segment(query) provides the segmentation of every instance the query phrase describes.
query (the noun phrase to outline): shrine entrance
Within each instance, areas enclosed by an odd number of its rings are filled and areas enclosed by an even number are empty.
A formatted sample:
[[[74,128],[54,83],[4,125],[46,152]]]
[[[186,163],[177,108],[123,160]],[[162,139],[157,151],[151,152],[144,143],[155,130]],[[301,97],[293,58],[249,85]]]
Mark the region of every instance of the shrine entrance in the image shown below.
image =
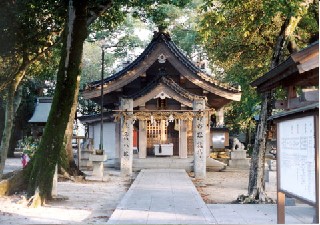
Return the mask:
[[[156,163],[168,166],[163,161],[175,160],[186,161],[190,155],[194,155],[193,165],[196,178],[206,177],[206,157],[209,150],[210,127],[210,114],[217,110],[223,112],[223,106],[232,101],[240,101],[241,93],[238,87],[234,87],[215,79],[200,68],[184,54],[179,49],[173,42],[169,34],[161,32],[157,32],[142,54],[128,65],[116,73],[102,80],[89,83],[83,92],[84,98],[93,100],[102,106],[116,113],[114,122],[117,123],[115,134],[116,145],[115,147],[116,157],[120,162],[121,173],[128,175],[132,174],[133,148],[138,149],[138,160],[143,161],[160,161]],[[134,136],[133,124],[137,132]],[[171,157],[151,157],[158,156],[173,156]],[[150,168],[155,165],[150,162]]]
[[[179,156],[179,125],[177,121],[171,122],[167,122],[166,120],[154,121],[152,124],[150,120],[148,121],[147,122],[147,156],[155,156],[155,154],[154,150],[155,146],[163,144],[172,144],[173,146],[173,156]]]

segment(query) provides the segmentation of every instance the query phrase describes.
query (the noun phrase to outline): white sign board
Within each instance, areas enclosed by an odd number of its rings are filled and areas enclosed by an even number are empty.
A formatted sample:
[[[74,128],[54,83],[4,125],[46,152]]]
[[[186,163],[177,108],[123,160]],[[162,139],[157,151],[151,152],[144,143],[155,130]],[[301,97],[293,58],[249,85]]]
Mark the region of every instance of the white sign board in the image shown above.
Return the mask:
[[[314,118],[313,116],[306,116],[308,117],[298,118],[280,122],[278,126],[279,138],[278,142],[279,154],[278,156],[280,173],[280,190],[284,191],[316,204],[315,171],[315,141]]]

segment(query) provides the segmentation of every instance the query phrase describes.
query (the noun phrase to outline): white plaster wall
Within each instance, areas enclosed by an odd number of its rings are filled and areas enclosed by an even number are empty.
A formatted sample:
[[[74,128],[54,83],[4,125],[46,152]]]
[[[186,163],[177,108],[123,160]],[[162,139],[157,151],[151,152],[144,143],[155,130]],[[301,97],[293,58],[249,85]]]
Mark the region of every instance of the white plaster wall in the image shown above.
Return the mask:
[[[114,159],[115,157],[115,123],[111,122],[107,123],[104,123],[103,130],[103,147],[107,155],[108,159]],[[91,126],[90,125],[89,132],[89,137],[93,138],[94,146],[95,149],[99,149],[100,139],[100,124],[98,123]]]

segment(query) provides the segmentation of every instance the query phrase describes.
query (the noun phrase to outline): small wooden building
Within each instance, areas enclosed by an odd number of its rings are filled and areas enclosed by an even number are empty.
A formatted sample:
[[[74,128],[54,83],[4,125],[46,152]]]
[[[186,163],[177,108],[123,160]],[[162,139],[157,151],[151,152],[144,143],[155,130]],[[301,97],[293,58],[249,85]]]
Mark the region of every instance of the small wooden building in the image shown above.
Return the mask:
[[[53,98],[51,97],[38,97],[37,100],[34,113],[28,122],[32,124],[32,130],[31,128],[32,136],[37,139],[42,136],[44,131],[45,125],[47,121],[50,111],[52,103]]]
[[[276,101],[275,107],[282,111],[273,115],[269,118],[274,124],[272,135],[277,137],[277,187],[278,223],[285,223],[285,195],[296,198],[315,207],[315,212],[314,223],[319,224],[319,210],[320,206],[319,195],[319,42],[315,42],[301,51],[292,54],[287,60],[265,74],[265,75],[253,82],[253,85],[257,87],[258,92],[262,93],[273,90],[280,87],[287,92],[286,98]]]
[[[133,143],[137,143],[138,157],[142,159],[157,156],[157,150],[158,145],[163,148],[172,148],[172,151],[168,151],[168,156],[179,158],[194,157],[195,171],[199,176],[205,175],[205,162],[210,146],[211,139],[210,134],[210,119],[212,114],[216,113],[218,121],[223,121],[223,107],[231,101],[240,101],[241,93],[238,88],[220,82],[199,68],[183,54],[181,50],[173,43],[168,33],[155,33],[152,40],[141,55],[126,67],[103,81],[103,107],[112,111],[118,119],[114,124],[115,146],[111,151],[115,151],[114,155],[121,163],[121,169],[127,171],[130,175],[132,168],[132,159]],[[84,98],[89,99],[101,105],[101,80],[88,84],[83,93]],[[110,145],[105,147],[108,153]]]

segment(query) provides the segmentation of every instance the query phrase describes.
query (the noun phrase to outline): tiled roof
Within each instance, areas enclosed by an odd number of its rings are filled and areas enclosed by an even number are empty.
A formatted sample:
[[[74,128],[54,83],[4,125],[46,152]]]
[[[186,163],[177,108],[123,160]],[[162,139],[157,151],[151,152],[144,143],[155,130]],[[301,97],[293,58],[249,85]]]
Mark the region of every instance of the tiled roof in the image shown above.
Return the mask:
[[[37,98],[37,103],[33,115],[28,122],[31,123],[46,123],[49,115],[52,103],[52,97],[41,97]]]
[[[222,83],[203,71],[199,68],[190,60],[185,56],[182,52],[174,43],[171,39],[170,35],[165,33],[156,33],[152,40],[143,52],[131,63],[129,65],[113,75],[104,79],[104,83],[109,83],[107,82],[113,81],[124,75],[129,71],[133,69],[137,66],[146,58],[147,58],[156,47],[158,43],[165,43],[165,44],[181,63],[183,63],[192,73],[196,75],[203,80],[212,84],[219,88],[231,91],[238,93],[239,91],[238,87],[234,87],[226,83]],[[101,81],[100,80],[90,83],[88,86],[89,89],[92,89],[101,85]]]

